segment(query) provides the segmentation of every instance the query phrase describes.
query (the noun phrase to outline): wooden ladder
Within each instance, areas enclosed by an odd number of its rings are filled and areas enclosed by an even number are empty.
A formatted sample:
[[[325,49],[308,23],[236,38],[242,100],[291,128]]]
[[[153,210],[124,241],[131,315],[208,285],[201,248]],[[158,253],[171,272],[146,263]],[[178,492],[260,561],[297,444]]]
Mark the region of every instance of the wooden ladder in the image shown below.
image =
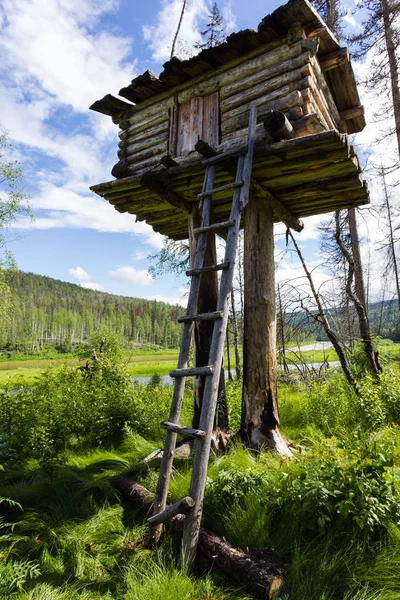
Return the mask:
[[[240,228],[241,213],[248,202],[257,116],[257,107],[251,107],[246,146],[238,150],[217,155],[204,161],[206,170],[201,200],[202,217],[201,226],[193,232],[198,235],[193,267],[187,274],[191,279],[191,283],[186,315],[178,319],[183,325],[183,329],[177,368],[169,374],[175,379],[169,420],[160,424],[167,431],[160,472],[152,513],[148,521],[151,526],[151,542],[156,542],[161,534],[162,524],[177,514],[186,513],[184,525],[182,552],[183,566],[190,567],[195,557],[199,533],[214,419],[216,408],[219,382],[228,317],[228,298],[232,284],[237,244]],[[189,496],[166,508],[169,483],[171,474],[177,434],[193,438],[195,442],[194,459]],[[183,427],[178,424],[181,411],[186,376],[206,376],[206,380],[198,430]],[[208,366],[188,368],[189,353],[192,337],[194,321],[213,320],[214,324]],[[221,270],[217,308],[215,312],[196,315],[201,273]],[[224,262],[211,266],[203,266],[208,231],[217,231],[221,229],[228,229]],[[210,225],[212,198],[213,193],[232,188],[234,191],[229,221]],[[216,164],[236,155],[237,159],[237,168],[235,182],[219,187],[214,187]]]

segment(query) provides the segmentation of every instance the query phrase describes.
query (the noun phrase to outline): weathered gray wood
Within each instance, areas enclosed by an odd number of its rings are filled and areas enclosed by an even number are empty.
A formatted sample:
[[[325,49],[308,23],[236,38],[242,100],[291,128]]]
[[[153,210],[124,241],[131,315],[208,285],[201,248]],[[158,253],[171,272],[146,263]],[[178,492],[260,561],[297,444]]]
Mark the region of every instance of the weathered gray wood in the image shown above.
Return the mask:
[[[90,110],[96,111],[103,114],[110,116],[118,115],[124,111],[132,106],[132,103],[117,97],[111,94],[108,94],[101,99],[95,102],[90,106]]]
[[[294,71],[308,63],[310,60],[310,56],[308,52],[300,55],[300,56],[284,61],[251,74],[243,76],[236,81],[229,85],[223,86],[221,90],[221,101],[234,94],[239,93],[245,90],[274,77],[285,73]],[[246,69],[246,75],[248,72],[246,67]]]
[[[204,395],[199,427],[206,432],[205,442],[195,441],[195,451],[190,491],[190,495],[195,501],[195,506],[189,510],[184,525],[182,553],[183,557],[183,562],[187,567],[191,566],[195,557],[199,534],[205,485],[206,481],[212,431],[218,393],[219,373],[221,368],[228,315],[228,300],[233,278],[236,251],[240,225],[241,207],[246,205],[249,191],[254,142],[254,136],[257,120],[257,109],[252,107],[249,121],[248,152],[239,158],[236,181],[244,181],[244,185],[234,191],[230,220],[235,221],[236,226],[229,228],[225,252],[225,262],[229,263],[230,268],[222,273],[217,306],[217,310],[223,311],[223,318],[215,324],[210,352],[209,363],[214,366],[214,375],[206,380]]]
[[[150,189],[155,193],[162,199],[170,203],[171,205],[188,214],[190,214],[192,210],[192,205],[177,193],[169,189],[165,185],[158,181],[155,177],[150,174],[146,174],[141,177],[140,182],[143,187]]]
[[[262,49],[257,49],[252,53],[248,54],[245,60],[241,57],[216,69],[213,76],[208,75],[197,77],[191,82],[185,85],[185,89],[178,92],[178,102],[181,104],[189,101],[191,97],[198,95],[206,95],[214,92],[220,89],[222,91],[227,86],[243,79],[243,62],[246,62],[246,74],[256,73],[270,67],[281,64],[291,58],[295,58],[303,52],[300,45],[291,51],[282,38]]]
[[[351,119],[355,117],[362,116],[364,115],[364,107],[361,105],[348,109],[343,111],[340,111],[340,118],[346,120]]]
[[[300,80],[282,87],[264,95],[260,96],[254,100],[254,104],[258,106],[261,117],[269,110],[275,108],[280,110],[284,110],[284,106],[280,107],[279,103],[284,101],[294,93],[298,99],[298,94],[303,89],[310,88],[310,77],[305,77]],[[221,128],[223,141],[226,134],[241,128],[243,125],[243,114],[247,119],[249,112],[249,104],[243,103],[236,108],[222,115]],[[301,101],[297,100],[297,105]]]
[[[195,503],[191,497],[187,496],[181,500],[171,505],[170,505],[161,512],[151,517],[147,521],[150,526],[159,525],[168,521],[178,514],[185,513],[187,512],[189,508],[193,507]]]
[[[286,457],[291,455],[280,435],[278,428],[279,420],[277,400],[276,337],[275,284],[274,241],[273,228],[273,207],[267,198],[251,198],[246,210],[244,253],[244,283],[245,287],[244,326],[243,398],[241,435],[249,446],[258,450],[265,446],[277,451]]]
[[[177,433],[167,431],[160,471],[153,508],[153,516],[163,511],[166,506],[169,482],[172,471],[173,458]],[[178,370],[187,369],[194,323],[190,322],[183,325],[179,357],[177,366]],[[180,416],[185,385],[185,377],[176,377],[173,395],[168,422],[178,423]],[[195,314],[197,307],[200,278],[193,278],[191,282],[187,310],[187,314]],[[198,269],[203,265],[207,233],[202,233],[198,236],[196,252],[193,267]],[[211,206],[211,197],[206,197],[203,202],[201,226],[208,226],[210,222]],[[215,167],[211,166],[207,168],[204,187],[213,188],[215,175]],[[162,529],[162,523],[152,527],[150,539],[153,544],[159,539]]]
[[[137,142],[133,139],[132,144],[130,139],[126,140],[128,141],[122,145],[121,149],[117,155],[121,158],[123,153],[125,153],[125,156],[137,155],[150,148],[159,146],[168,141],[168,136],[167,129],[164,129],[160,134],[148,137]]]
[[[203,439],[205,436],[205,432],[198,429],[191,428],[178,425],[173,423],[167,422],[162,422],[160,425],[161,428],[174,432],[185,437],[188,437],[196,439]]]
[[[168,155],[163,156],[160,161],[160,164],[166,168],[170,168],[174,166],[177,166],[178,164],[172,157],[170,154],[166,154]]]
[[[198,269],[194,269],[186,271],[186,275],[189,276],[197,276],[207,272],[224,270],[228,270],[230,266],[228,262],[224,262],[219,264],[202,267]]]
[[[293,127],[289,121],[283,113],[279,111],[275,110],[271,110],[266,116],[264,123],[265,128],[275,141],[279,141],[283,139],[291,139],[296,137]]]
[[[193,315],[192,316],[188,315],[182,316],[177,319],[178,323],[183,323],[192,321],[196,321],[217,320],[222,318],[223,314],[221,311],[213,311],[215,312],[204,313]]]
[[[209,195],[216,194],[216,193],[240,187],[243,185],[243,181],[238,181],[240,182],[235,182],[220,186],[206,192],[202,192],[198,194],[198,198],[202,198],[206,195]]]
[[[138,122],[131,125],[129,120],[126,120],[120,123],[120,128],[123,130],[118,133],[121,140],[129,138],[136,138],[141,135],[146,136],[148,132],[158,128],[165,127],[169,121],[169,110],[163,110],[143,120],[142,122]]]
[[[232,221],[223,221],[225,222],[215,223],[204,228],[197,228],[193,230],[193,233],[197,234],[198,233],[209,231],[217,231],[222,229],[226,229],[236,224]]]
[[[285,223],[287,227],[291,228],[298,232],[302,231],[304,227],[303,222],[296,217],[278,200],[266,189],[259,184],[254,178],[252,178],[250,188],[251,195],[256,196],[254,197],[260,196],[269,200],[272,204],[275,213],[281,221]],[[210,158],[218,156],[217,152],[207,144],[202,143],[197,146],[197,151]],[[232,161],[224,166],[230,174],[233,174],[234,165]]]
[[[307,62],[305,65],[293,71],[288,72],[267,80],[246,90],[246,89],[226,98],[220,102],[220,107],[222,114],[229,112],[241,105],[246,104],[260,97],[264,97],[268,94],[280,89],[288,85],[301,80],[306,76],[310,76],[310,70],[309,65]]]
[[[189,376],[208,376],[212,375],[214,371],[214,365],[210,365],[208,366],[188,368],[177,369],[170,371],[169,376],[173,378],[179,378]]]
[[[231,579],[237,582],[240,587],[250,591],[257,597],[263,600],[271,599],[277,594],[283,583],[283,575],[288,567],[288,563],[277,555],[273,550],[266,548],[253,549],[244,551],[237,547],[232,546],[228,541],[201,527],[199,533],[199,552],[202,557],[207,559],[212,566],[220,569]],[[140,510],[146,516],[148,509],[154,495],[141,485],[123,476],[119,476],[113,483],[124,499],[136,511]],[[181,536],[184,520],[184,515],[177,515],[168,522],[167,526],[173,534]]]
[[[318,58],[322,71],[327,71],[341,66],[348,63],[350,59],[350,56],[348,48],[341,48],[335,51],[319,56]]]

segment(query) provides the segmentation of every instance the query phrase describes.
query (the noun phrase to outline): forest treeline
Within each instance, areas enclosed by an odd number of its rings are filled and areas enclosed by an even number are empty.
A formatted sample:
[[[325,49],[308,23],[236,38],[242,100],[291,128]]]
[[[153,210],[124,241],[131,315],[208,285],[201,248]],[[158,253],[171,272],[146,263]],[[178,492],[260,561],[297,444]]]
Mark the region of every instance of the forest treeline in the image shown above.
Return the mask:
[[[112,331],[120,336],[123,344],[153,344],[169,348],[175,348],[179,345],[181,326],[177,322],[177,318],[183,311],[182,307],[169,305],[163,302],[126,297],[86,289],[75,284],[64,282],[40,275],[13,270],[7,270],[6,275],[12,294],[12,315],[8,322],[4,322],[0,330],[0,348],[25,351],[34,351],[49,347],[54,347],[63,352],[68,352],[77,345],[86,341],[101,328]]]
[[[10,320],[3,322],[0,332],[0,349],[30,352],[52,347],[61,352],[69,352],[78,345],[87,341],[102,328],[120,336],[122,344],[131,346],[154,345],[170,348],[179,348],[181,329],[176,318],[185,311],[182,307],[169,305],[163,302],[120,296],[87,289],[75,284],[64,282],[40,275],[10,269],[5,273],[12,293],[12,315]],[[284,324],[286,345],[295,345],[303,340],[327,340],[322,327],[301,310],[278,315],[278,330]],[[400,324],[397,317],[396,302],[371,303],[369,313],[372,333],[395,340],[400,340]],[[343,308],[329,310],[330,317],[345,339],[351,339],[351,330],[357,338],[355,320]],[[242,322],[239,314],[237,320],[240,339]],[[282,338],[278,331],[278,345]]]

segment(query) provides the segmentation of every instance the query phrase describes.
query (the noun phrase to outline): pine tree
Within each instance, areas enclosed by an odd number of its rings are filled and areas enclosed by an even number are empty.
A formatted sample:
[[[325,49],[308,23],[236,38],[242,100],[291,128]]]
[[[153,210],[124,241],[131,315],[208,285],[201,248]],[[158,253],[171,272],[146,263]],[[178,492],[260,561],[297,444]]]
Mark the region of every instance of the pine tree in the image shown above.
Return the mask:
[[[360,32],[348,38],[353,46],[353,56],[360,58],[364,57],[370,50],[374,51],[374,58],[371,71],[368,76],[367,85],[381,95],[383,91],[388,94],[390,110],[394,118],[399,158],[400,160],[400,98],[399,75],[399,58],[397,52],[400,39],[400,28],[398,23],[400,14],[400,3],[396,0],[360,0],[357,5],[357,9],[367,13],[367,18],[362,22]]]
[[[196,44],[195,47],[201,50],[207,49],[219,45],[225,41],[225,34],[226,28],[223,24],[223,17],[220,13],[217,2],[214,2],[211,13],[209,16],[209,21],[206,26],[205,30],[200,32],[204,41]]]

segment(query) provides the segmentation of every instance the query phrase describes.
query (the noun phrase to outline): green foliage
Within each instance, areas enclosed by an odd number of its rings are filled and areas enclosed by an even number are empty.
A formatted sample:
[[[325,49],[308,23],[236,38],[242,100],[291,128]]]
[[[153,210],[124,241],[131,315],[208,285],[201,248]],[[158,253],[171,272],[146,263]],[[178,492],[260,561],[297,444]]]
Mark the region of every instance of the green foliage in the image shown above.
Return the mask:
[[[40,574],[40,568],[36,561],[18,560],[20,561],[11,561],[5,564],[0,563],[0,598],[13,598],[18,592],[22,592],[28,581],[37,578]]]
[[[329,444],[319,448],[317,453],[308,457],[297,470],[285,470],[274,494],[285,521],[291,514],[301,521],[304,535],[308,538],[318,534],[335,531],[335,534],[346,533],[357,536],[361,535],[370,543],[381,530],[385,530],[391,521],[400,522],[399,491],[393,469],[393,460],[382,445],[359,438],[336,448]]]
[[[360,393],[358,397],[340,374],[324,380],[318,380],[310,383],[309,394],[304,406],[304,422],[315,425],[328,435],[341,435],[344,431],[356,428],[367,431],[379,429],[387,423],[398,423],[400,419],[400,404],[398,400],[400,396],[400,376],[398,372],[388,365],[381,375],[379,386],[367,373],[358,379],[357,383]]]
[[[7,465],[17,463],[21,464],[32,458],[50,468],[62,460],[65,450],[69,448],[88,448],[103,445],[118,444],[122,439],[125,426],[149,436],[160,436],[159,422],[168,416],[168,407],[170,400],[170,389],[165,386],[132,386],[131,378],[124,369],[104,352],[95,360],[89,361],[86,371],[65,366],[46,370],[31,389],[26,389],[22,382],[16,388],[14,382],[0,388],[0,420],[2,424],[0,447],[0,461]]]
[[[23,172],[21,166],[17,161],[9,159],[11,145],[5,132],[0,130],[0,248],[4,248],[9,240],[8,235],[10,226],[17,216],[24,215],[31,216],[31,210],[28,202],[26,193],[22,187]],[[0,262],[0,266],[12,264],[12,256],[5,254]]]

